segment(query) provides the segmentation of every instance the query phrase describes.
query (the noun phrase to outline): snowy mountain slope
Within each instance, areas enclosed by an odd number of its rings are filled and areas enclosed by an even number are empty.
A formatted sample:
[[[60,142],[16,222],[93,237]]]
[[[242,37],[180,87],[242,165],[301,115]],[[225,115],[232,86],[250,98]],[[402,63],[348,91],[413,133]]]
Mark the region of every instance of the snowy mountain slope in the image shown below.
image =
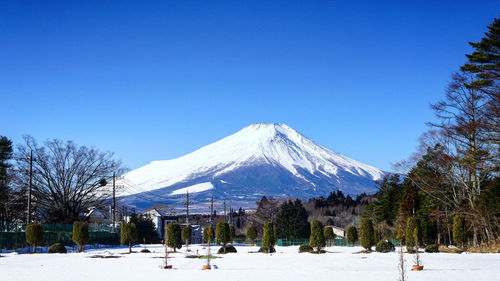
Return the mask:
[[[269,196],[286,197],[291,196],[305,198],[313,196],[328,195],[329,192],[340,189],[349,194],[356,194],[375,191],[375,181],[379,180],[386,174],[377,168],[361,163],[326,148],[305,137],[285,124],[259,123],[248,126],[234,134],[177,159],[153,162],[124,175],[124,180],[134,186],[126,189],[121,194],[130,205],[145,206],[150,203],[168,200],[173,195],[185,194],[189,186],[194,186],[190,192],[196,192],[193,196],[203,199],[210,195],[216,198],[239,202],[240,205],[250,205],[263,195]],[[199,184],[204,184],[200,189]]]

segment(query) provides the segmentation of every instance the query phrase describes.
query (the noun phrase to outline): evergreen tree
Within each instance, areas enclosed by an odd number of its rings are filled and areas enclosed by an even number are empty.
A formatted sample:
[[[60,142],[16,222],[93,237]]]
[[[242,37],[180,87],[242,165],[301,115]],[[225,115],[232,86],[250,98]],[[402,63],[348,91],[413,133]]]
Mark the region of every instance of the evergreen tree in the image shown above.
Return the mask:
[[[263,233],[262,245],[261,249],[263,252],[270,253],[274,252],[274,246],[276,242],[275,239],[274,235],[273,224],[270,222],[266,222],[265,224],[264,222]]]
[[[9,162],[12,158],[13,149],[12,148],[12,142],[7,138],[1,135],[0,140],[0,221],[8,221],[8,210],[10,209],[9,202],[11,195],[11,189],[9,185],[10,179],[9,170],[11,166]]]
[[[347,240],[353,247],[354,245],[354,244],[358,239],[358,232],[356,227],[354,226],[350,226],[347,228],[346,235]]]
[[[314,247],[317,248],[317,252],[320,253],[321,249],[325,247],[325,238],[323,232],[323,225],[320,221],[316,220],[315,220],[311,222],[311,232],[309,245],[314,248]]]
[[[324,230],[324,235],[325,239],[329,241],[329,246],[333,246],[332,245],[334,242],[335,237],[335,233],[334,233],[332,228],[330,227],[325,227]]]
[[[83,252],[86,245],[89,239],[89,226],[88,222],[81,222],[75,221],[73,225],[73,234],[72,238],[73,242],[77,244],[79,248],[78,252]]]
[[[180,224],[172,222],[172,223],[167,224],[166,231],[166,245],[174,249],[174,252],[176,252],[176,249],[180,249],[182,247],[181,230]]]
[[[210,225],[203,230],[203,241],[209,244],[207,245],[210,245],[213,241],[215,237],[215,235],[212,227]]]
[[[225,248],[226,250],[226,245],[230,240],[230,233],[229,224],[226,222],[218,222],[216,228],[216,232],[217,244],[218,244],[222,243],[224,248],[224,253],[226,253]]]
[[[134,223],[122,223],[121,228],[121,244],[124,245],[128,245],[129,247],[129,253],[132,253],[131,248],[137,241],[138,240],[137,231]]]
[[[156,227],[151,216],[142,214],[138,215],[134,212],[131,215],[129,222],[134,223],[136,227],[139,240],[141,241],[145,241],[145,243],[153,244],[160,243],[160,237],[156,229]]]
[[[301,201],[297,199],[293,203],[291,200],[282,204],[276,220],[277,237],[281,237],[285,238],[296,239],[307,238],[310,234],[310,227],[308,221],[308,214],[306,210],[303,206]]]
[[[255,240],[257,236],[257,231],[255,227],[253,226],[249,226],[247,230],[246,237],[247,235],[247,239],[251,241],[253,246]]]
[[[185,241],[186,245],[186,249],[188,249],[189,243],[189,242],[191,239],[192,231],[190,227],[189,226],[185,226],[182,230],[182,239]]]
[[[373,225],[371,220],[367,218],[361,218],[360,221],[359,231],[360,241],[360,245],[366,249],[371,251],[371,248],[374,244],[374,232]]]
[[[43,231],[42,224],[40,223],[33,223],[28,225],[27,224],[25,233],[26,237],[26,241],[30,244],[33,245],[33,252],[36,253],[36,245],[42,242],[43,240]]]
[[[418,244],[420,244],[421,238],[420,236],[415,237],[414,234],[417,233],[420,235],[421,231],[419,230],[416,233],[415,230],[420,229],[419,220],[418,218],[414,217],[409,217],[407,221],[406,232],[406,245],[408,249],[409,250],[413,250],[414,247]]]
[[[453,239],[456,245],[462,248],[463,248],[466,242],[467,238],[466,226],[464,217],[460,215],[456,215],[453,220]]]

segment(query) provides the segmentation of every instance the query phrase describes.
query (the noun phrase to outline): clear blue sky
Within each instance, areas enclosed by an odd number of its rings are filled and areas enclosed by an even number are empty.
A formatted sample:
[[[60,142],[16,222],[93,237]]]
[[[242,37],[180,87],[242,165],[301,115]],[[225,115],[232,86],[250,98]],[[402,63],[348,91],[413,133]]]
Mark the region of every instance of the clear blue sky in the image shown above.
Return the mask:
[[[58,138],[115,152],[128,168],[134,169],[153,161],[178,157],[233,133],[254,122],[284,122],[322,145],[360,161],[387,170],[391,170],[391,164],[405,158],[415,150],[418,136],[428,129],[424,123],[434,118],[428,105],[442,97],[450,76],[465,60],[465,54],[471,52],[468,41],[478,41],[500,10],[500,1],[261,1],[1,1],[0,6],[0,90],[2,117],[0,133],[20,144],[23,134],[29,134],[40,140]]]

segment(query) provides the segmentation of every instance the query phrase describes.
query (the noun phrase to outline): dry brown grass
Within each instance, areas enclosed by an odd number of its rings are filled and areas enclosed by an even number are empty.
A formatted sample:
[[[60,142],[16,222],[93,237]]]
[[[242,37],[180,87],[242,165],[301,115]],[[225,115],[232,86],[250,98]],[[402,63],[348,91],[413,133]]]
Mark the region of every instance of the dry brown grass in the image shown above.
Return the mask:
[[[481,245],[468,248],[467,251],[475,253],[500,253],[500,239],[496,239],[498,240],[492,242],[486,243],[481,244]]]

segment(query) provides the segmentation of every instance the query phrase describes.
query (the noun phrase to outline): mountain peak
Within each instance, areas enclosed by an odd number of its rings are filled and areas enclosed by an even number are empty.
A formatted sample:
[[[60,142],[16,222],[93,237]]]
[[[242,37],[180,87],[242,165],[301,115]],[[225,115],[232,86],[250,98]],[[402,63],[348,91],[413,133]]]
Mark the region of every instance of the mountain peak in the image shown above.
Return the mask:
[[[314,142],[287,125],[280,123],[254,123],[231,135],[179,158],[170,160],[156,161],[126,174],[125,178],[139,186],[136,190],[172,190],[174,195],[176,188],[185,188],[187,184],[206,187],[215,186],[210,192],[222,192],[228,196],[228,191],[223,191],[217,182],[232,182],[231,188],[239,187],[253,190],[253,195],[259,194],[273,196],[277,196],[273,190],[279,189],[282,195],[301,197],[300,190],[307,194],[328,195],[327,191],[342,189],[347,193],[354,194],[364,192],[376,191],[374,181],[381,179],[385,175],[381,170],[359,162],[328,149]],[[269,190],[264,193],[261,188]]]

